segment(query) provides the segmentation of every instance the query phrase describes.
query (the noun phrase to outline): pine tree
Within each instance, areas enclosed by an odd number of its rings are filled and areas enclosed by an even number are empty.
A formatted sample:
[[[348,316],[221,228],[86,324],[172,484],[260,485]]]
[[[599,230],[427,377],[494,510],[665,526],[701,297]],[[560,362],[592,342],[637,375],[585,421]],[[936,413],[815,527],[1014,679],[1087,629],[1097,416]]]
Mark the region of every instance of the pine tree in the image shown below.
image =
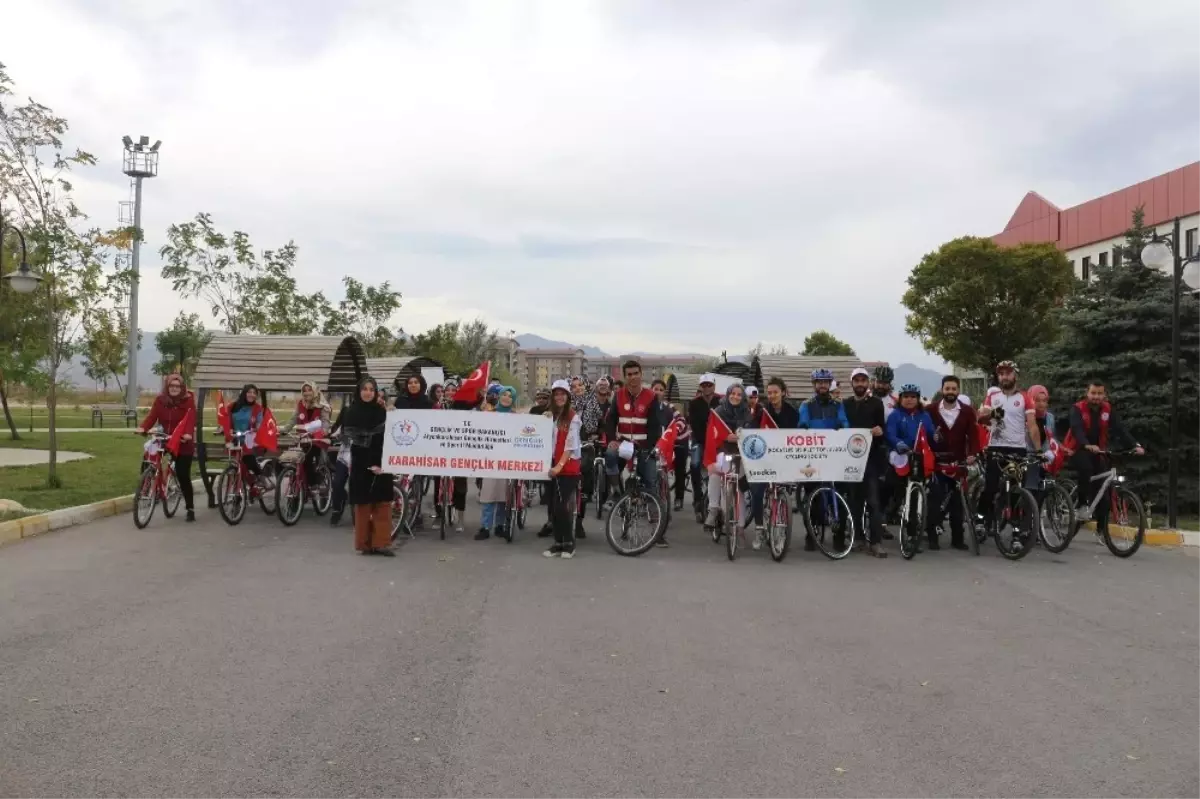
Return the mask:
[[[1068,297],[1055,315],[1062,334],[1057,341],[1027,352],[1020,358],[1026,384],[1040,382],[1048,388],[1056,418],[1065,418],[1070,406],[1081,399],[1091,378],[1098,378],[1107,384],[1110,401],[1136,439],[1146,448],[1147,457],[1124,461],[1122,466],[1143,498],[1153,501],[1157,519],[1165,515],[1168,483],[1172,309],[1173,277],[1141,264],[1141,248],[1150,237],[1141,208],[1137,208],[1123,248],[1121,265],[1092,266],[1092,280]],[[1184,512],[1194,512],[1197,506],[1200,414],[1197,367],[1200,355],[1200,307],[1195,296],[1187,292],[1181,297],[1180,430],[1180,459],[1179,508]]]

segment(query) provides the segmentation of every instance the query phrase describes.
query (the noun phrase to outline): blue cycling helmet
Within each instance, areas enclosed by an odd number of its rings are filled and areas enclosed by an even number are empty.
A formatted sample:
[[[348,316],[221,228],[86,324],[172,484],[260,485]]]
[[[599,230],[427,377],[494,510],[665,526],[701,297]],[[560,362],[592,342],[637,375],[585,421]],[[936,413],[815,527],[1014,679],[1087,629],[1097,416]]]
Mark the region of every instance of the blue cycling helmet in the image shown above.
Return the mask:
[[[834,377],[833,373],[827,369],[822,368],[814,370],[811,374],[812,381],[825,380],[833,381]]]
[[[900,386],[899,395],[902,396],[906,394],[911,394],[916,396],[919,398],[921,395],[921,389],[917,384],[907,383]]]

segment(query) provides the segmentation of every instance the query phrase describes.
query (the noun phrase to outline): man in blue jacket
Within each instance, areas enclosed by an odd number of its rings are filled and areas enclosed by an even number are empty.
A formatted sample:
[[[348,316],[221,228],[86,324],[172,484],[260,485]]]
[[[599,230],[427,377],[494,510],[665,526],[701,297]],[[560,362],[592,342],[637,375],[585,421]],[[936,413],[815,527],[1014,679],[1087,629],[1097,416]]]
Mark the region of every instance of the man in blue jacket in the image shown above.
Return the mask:
[[[812,371],[813,396],[800,407],[797,427],[811,429],[841,429],[849,427],[844,407],[840,401],[832,397],[831,390],[833,379],[833,373],[825,368]]]

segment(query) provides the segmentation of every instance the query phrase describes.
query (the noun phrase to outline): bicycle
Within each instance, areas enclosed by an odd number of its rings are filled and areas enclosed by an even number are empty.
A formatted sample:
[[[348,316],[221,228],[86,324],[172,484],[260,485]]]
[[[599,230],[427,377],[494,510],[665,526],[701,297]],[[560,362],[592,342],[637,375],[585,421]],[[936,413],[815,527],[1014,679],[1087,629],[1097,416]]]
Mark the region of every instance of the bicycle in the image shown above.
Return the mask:
[[[853,515],[847,500],[836,488],[835,483],[826,483],[810,493],[805,490],[806,496],[803,500],[805,529],[824,556],[834,560],[842,560],[853,550],[856,533]]]
[[[927,516],[927,482],[922,465],[915,453],[909,452],[910,470],[905,481],[899,523],[900,530],[899,541],[901,556],[910,561],[920,550],[920,540],[925,531]]]
[[[607,486],[605,467],[604,448],[602,443],[597,438],[592,438],[584,445],[584,449],[591,447],[595,454],[592,460],[593,483],[590,501],[594,504],[596,511],[596,516],[598,520],[603,518],[603,508]]]
[[[611,548],[618,554],[624,556],[639,556],[654,546],[659,534],[663,519],[662,507],[656,494],[643,491],[640,470],[634,467],[645,458],[655,456],[651,451],[638,451],[628,459],[627,470],[632,473],[626,478],[624,494],[613,503],[606,521],[606,537]],[[644,516],[649,531],[642,533],[640,521]]]
[[[504,538],[508,544],[515,540],[517,530],[524,530],[529,507],[536,503],[537,493],[536,484],[530,481],[518,480],[508,480],[506,486],[506,506],[507,520]]]
[[[1111,462],[1108,470],[1092,476],[1092,483],[1100,481],[1101,485],[1095,492],[1092,501],[1087,507],[1088,517],[1095,517],[1102,501],[1107,498],[1109,502],[1108,512],[1103,519],[1096,519],[1097,533],[1114,556],[1124,558],[1132,556],[1144,542],[1146,529],[1148,525],[1143,503],[1136,493],[1125,485],[1125,477],[1118,474]],[[1133,454],[1129,451],[1102,451],[1097,454],[1109,457]],[[1087,520],[1076,519],[1068,544]],[[1077,492],[1072,492],[1070,496],[1072,508],[1077,497]],[[1117,526],[1122,528],[1114,534],[1112,529],[1114,518]]]
[[[971,553],[976,556],[980,555],[980,540],[976,532],[974,508],[971,498],[971,468],[974,462],[960,461],[950,462],[938,461],[935,466],[936,472],[934,478],[943,477],[952,483],[951,490],[947,491],[938,508],[938,515],[942,522],[937,525],[937,535],[944,537],[946,530],[946,521],[952,502],[961,502],[961,508],[964,537]]]
[[[226,446],[228,464],[217,480],[216,492],[218,509],[222,518],[228,525],[233,526],[241,522],[251,501],[257,499],[263,512],[269,515],[276,513],[277,507],[276,487],[266,488],[276,471],[276,461],[268,460],[261,464],[261,476],[257,479],[250,472],[244,461],[246,432],[235,432]]]
[[[1063,480],[1044,473],[1040,487],[1040,522],[1039,529],[1042,545],[1051,553],[1058,554],[1066,550],[1070,544],[1074,534],[1076,518],[1073,485],[1070,490]]]
[[[277,475],[275,490],[276,513],[279,519],[286,526],[293,526],[299,521],[305,500],[310,499],[315,515],[322,516],[330,509],[332,478],[324,458],[317,458],[313,476],[308,474],[309,469],[302,468],[312,447],[324,450],[329,444],[318,434],[305,433],[300,434],[296,447],[285,454]]]
[[[143,530],[149,523],[156,507],[161,501],[164,516],[171,519],[177,512],[183,495],[173,465],[173,458],[164,458],[165,444],[169,437],[160,432],[154,432],[145,444],[141,471],[132,509],[135,527]]]
[[[792,494],[795,489],[789,484],[771,483],[767,488],[764,500],[767,517],[767,543],[772,559],[777,562],[783,562],[790,546],[792,529]]]
[[[453,526],[458,518],[458,511],[454,506],[454,478],[449,476],[437,477],[436,500],[438,508],[439,534],[440,540],[445,540],[447,526]]]
[[[724,502],[724,511],[721,525],[714,528],[713,539],[717,543],[722,535],[726,537],[726,553],[730,561],[736,560],[739,542],[744,549],[745,543],[742,522],[743,498],[739,473],[741,461],[740,455],[734,455],[729,458],[729,469],[722,474],[722,495]]]
[[[1006,455],[989,452],[986,458],[1000,461],[1001,483],[993,499],[991,517],[985,520],[986,535],[994,537],[998,550],[1006,559],[1019,560],[1028,554],[1039,535],[1040,512],[1035,498],[1023,485],[1028,466],[1041,462],[1041,454]],[[1003,534],[1006,528],[1011,528],[1011,534],[1006,538]]]
[[[410,475],[403,475],[394,481],[393,487],[391,540],[394,542],[399,536],[401,529],[408,533],[408,538],[413,539],[415,535],[412,528],[412,517],[415,511],[419,510],[417,501],[414,496],[415,490],[412,479]]]

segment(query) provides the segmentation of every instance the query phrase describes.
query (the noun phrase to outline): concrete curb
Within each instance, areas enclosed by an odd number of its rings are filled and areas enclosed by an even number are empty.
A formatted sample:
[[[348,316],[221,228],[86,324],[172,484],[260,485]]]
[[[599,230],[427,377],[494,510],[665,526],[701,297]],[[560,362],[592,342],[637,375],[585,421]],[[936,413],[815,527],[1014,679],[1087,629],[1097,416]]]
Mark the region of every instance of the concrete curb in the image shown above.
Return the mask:
[[[1183,546],[1200,546],[1200,532],[1190,531],[1179,531],[1150,528],[1145,531],[1144,545],[1172,547]],[[1131,533],[1135,532],[1134,528],[1129,528],[1118,525],[1111,525],[1110,529],[1114,529]],[[1094,532],[1096,528],[1094,522],[1088,522],[1085,528]]]
[[[37,536],[49,532],[83,524],[100,519],[131,512],[133,505],[133,494],[79,506],[71,507],[28,516],[0,523],[0,546],[16,541]],[[203,482],[196,479],[192,484],[196,490],[203,491]]]

